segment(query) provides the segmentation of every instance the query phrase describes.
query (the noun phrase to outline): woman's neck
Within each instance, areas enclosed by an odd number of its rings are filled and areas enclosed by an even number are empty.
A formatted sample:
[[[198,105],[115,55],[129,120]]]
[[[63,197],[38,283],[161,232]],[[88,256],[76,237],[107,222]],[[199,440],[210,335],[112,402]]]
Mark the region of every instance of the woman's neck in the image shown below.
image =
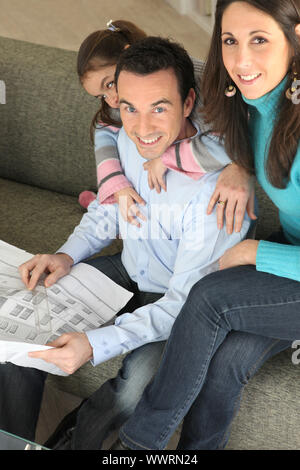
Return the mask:
[[[277,86],[277,87],[272,90],[268,93],[256,99],[249,99],[242,95],[243,100],[249,105],[255,108],[262,114],[267,115],[272,112],[274,112],[274,109],[278,104],[283,93],[288,87],[288,77],[286,76]]]

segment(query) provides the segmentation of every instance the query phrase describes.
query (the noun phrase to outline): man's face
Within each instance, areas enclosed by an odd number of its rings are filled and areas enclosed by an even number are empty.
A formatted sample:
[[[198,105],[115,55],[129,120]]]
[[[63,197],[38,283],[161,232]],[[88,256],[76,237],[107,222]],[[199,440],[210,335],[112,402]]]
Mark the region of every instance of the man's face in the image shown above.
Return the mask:
[[[121,71],[118,80],[118,89],[121,119],[125,130],[128,136],[136,145],[140,155],[146,159],[153,159],[162,155],[166,150],[175,140],[185,138],[190,124],[187,119],[193,107],[194,101],[194,92],[192,89],[183,105],[179,91],[177,79],[172,69],[166,69],[147,75],[137,75],[131,72],[125,71]]]

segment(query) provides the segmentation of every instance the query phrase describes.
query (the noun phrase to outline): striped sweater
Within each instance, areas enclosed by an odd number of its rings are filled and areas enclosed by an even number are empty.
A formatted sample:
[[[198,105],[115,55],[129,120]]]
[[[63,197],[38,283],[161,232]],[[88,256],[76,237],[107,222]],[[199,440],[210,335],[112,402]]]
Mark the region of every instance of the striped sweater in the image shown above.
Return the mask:
[[[200,115],[197,111],[201,103],[198,95],[191,117],[191,120],[200,131],[194,137],[175,142],[161,157],[164,164],[167,168],[184,173],[194,179],[198,179],[206,173],[216,171],[224,167],[231,162],[223,149],[219,142],[219,152],[212,154],[210,148],[214,151],[218,138],[215,136],[201,138],[201,133],[207,130]],[[122,169],[118,153],[117,142],[119,132],[119,128],[111,126],[99,125],[95,131],[95,153],[97,172],[99,202],[104,203],[115,203],[114,193],[127,187],[132,187],[132,185],[125,176]],[[199,87],[203,73],[204,63],[198,60],[193,59],[196,79]],[[119,110],[112,111],[114,119],[120,119]]]

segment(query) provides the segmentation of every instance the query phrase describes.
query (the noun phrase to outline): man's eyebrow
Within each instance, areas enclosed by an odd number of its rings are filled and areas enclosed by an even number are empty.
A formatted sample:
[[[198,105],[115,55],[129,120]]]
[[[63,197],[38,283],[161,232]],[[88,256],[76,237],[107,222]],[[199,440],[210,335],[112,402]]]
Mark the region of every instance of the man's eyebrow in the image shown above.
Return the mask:
[[[173,105],[170,101],[164,98],[162,98],[155,102],[150,105],[152,107],[158,106],[160,104],[166,104]],[[124,99],[120,99],[119,104],[128,104],[126,105],[135,107],[134,106],[133,104]]]
[[[160,104],[167,104],[172,105],[174,104],[167,99],[163,98],[159,100],[158,101],[151,104],[152,107],[158,106]]]
[[[249,33],[249,35],[251,35],[259,33],[263,33],[269,35],[271,35],[271,33],[269,33],[263,30],[256,30]],[[231,37],[235,36],[231,33],[229,32],[223,32],[221,36],[226,35],[233,36]]]
[[[133,106],[134,108],[133,104],[124,99],[120,99],[119,102],[119,104],[127,104],[129,106]]]

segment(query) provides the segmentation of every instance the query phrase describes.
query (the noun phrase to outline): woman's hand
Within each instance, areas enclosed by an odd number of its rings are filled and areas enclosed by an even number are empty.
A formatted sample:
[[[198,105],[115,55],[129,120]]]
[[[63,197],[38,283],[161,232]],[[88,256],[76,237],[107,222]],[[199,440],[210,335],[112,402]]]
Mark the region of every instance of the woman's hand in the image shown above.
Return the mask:
[[[246,170],[234,163],[232,163],[223,170],[219,176],[215,190],[210,200],[207,210],[207,214],[211,214],[214,207],[220,200],[222,202],[217,205],[217,221],[219,230],[223,227],[224,213],[226,218],[226,225],[227,233],[230,234],[233,232],[233,228],[235,225],[235,232],[240,232],[244,218],[246,209],[249,216],[252,220],[256,220],[257,218],[254,212],[255,208],[255,177],[249,174]]]
[[[219,266],[220,270],[226,269],[237,266],[244,265],[253,264],[251,265],[256,265],[256,257],[259,241],[255,240],[249,240],[244,240],[226,251],[219,261]]]
[[[162,187],[166,192],[166,185],[164,176],[167,170],[167,168],[163,163],[161,157],[159,157],[152,160],[150,160],[143,164],[144,168],[144,169],[148,171],[148,182],[150,189],[156,189],[157,193],[160,193]]]
[[[141,197],[133,188],[127,187],[113,194],[119,206],[120,211],[122,216],[124,220],[140,228],[140,224],[137,218],[139,218],[145,221],[146,218],[140,211],[137,204],[146,205],[145,201]]]

